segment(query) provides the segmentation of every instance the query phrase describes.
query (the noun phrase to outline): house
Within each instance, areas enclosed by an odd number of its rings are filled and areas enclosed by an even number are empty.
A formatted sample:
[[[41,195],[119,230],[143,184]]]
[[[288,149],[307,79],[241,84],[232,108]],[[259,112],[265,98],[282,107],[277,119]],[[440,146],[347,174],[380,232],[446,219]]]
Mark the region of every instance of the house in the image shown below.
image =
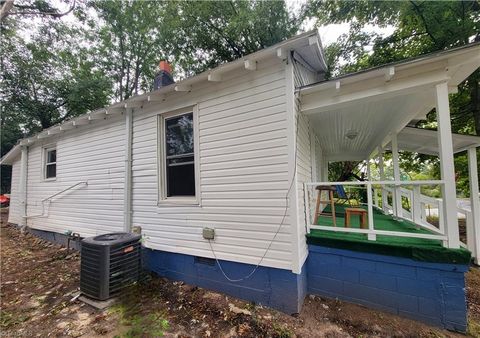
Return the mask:
[[[23,226],[39,236],[60,241],[72,232],[84,237],[111,232],[141,230],[144,239],[146,266],[161,275],[264,304],[289,313],[298,312],[307,293],[339,298],[392,312],[454,330],[466,331],[465,276],[472,254],[478,261],[480,244],[480,210],[476,151],[480,138],[451,134],[448,94],[480,66],[480,44],[475,44],[324,81],[326,68],[320,40],[316,32],[308,32],[209,71],[175,83],[157,79],[158,89],[62,123],[20,141],[0,162],[13,166],[9,222]],[[402,150],[438,155],[441,160],[442,180],[422,181],[403,181],[397,153]],[[359,182],[328,182],[327,172],[329,161],[374,161],[379,162],[381,179]],[[358,208],[363,209],[366,224],[361,225],[355,215],[351,216],[351,227],[345,227],[346,205],[317,203],[317,186],[362,190],[366,198]],[[456,204],[453,153],[468,150],[471,188],[471,209],[458,211]],[[438,115],[438,131],[426,131],[410,126],[435,107]],[[457,212],[465,213],[467,221],[467,240],[460,241]],[[387,177],[383,155],[387,151],[392,153],[393,177]],[[437,225],[429,219],[426,210],[433,206],[438,208],[440,216]],[[439,188],[442,198],[433,198],[423,193],[425,186]],[[320,199],[328,199],[330,195],[322,191]],[[210,231],[214,228],[214,239],[207,239]],[[160,77],[169,71],[164,67]]]

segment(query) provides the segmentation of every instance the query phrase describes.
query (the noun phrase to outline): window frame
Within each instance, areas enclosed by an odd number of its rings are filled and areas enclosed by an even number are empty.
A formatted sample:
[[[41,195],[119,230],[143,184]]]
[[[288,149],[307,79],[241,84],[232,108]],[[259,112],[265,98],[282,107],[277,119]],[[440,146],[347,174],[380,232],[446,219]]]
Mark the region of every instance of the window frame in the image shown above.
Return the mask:
[[[56,145],[50,145],[43,148],[43,163],[42,167],[43,175],[43,180],[46,181],[55,181],[57,178],[57,166],[58,160],[57,155],[58,157],[57,149]],[[55,176],[53,177],[47,177],[47,172],[48,174],[47,167],[49,165],[53,165],[51,164],[55,164]],[[55,150],[56,152],[56,158],[55,162],[48,162],[48,152]]]
[[[198,116],[198,109],[197,105],[191,106],[164,113],[157,115],[158,155],[157,153],[158,179],[158,205],[201,205],[200,177],[199,152],[199,139]],[[166,150],[165,128],[167,119],[187,114],[192,113],[193,118],[194,148],[194,154],[193,152],[194,161],[195,196],[167,196]]]

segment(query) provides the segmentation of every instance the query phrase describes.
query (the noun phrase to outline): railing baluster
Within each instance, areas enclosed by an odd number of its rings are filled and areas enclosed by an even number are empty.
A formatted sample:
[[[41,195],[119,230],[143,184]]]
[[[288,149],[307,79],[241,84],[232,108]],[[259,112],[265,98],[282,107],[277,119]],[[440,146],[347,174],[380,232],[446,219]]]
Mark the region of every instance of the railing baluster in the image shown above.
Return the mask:
[[[367,195],[368,215],[368,228],[369,226],[368,240],[372,240],[374,241],[376,240],[376,236],[374,226],[373,212],[372,195],[372,186],[371,182],[367,182]]]
[[[417,229],[422,222],[422,212],[421,208],[422,208],[420,199],[421,193],[420,186],[413,186],[412,209],[412,216],[414,223],[418,224]]]
[[[464,212],[466,219],[466,241],[467,247],[474,255],[476,254],[475,241],[475,237],[473,220],[472,213],[468,211]]]

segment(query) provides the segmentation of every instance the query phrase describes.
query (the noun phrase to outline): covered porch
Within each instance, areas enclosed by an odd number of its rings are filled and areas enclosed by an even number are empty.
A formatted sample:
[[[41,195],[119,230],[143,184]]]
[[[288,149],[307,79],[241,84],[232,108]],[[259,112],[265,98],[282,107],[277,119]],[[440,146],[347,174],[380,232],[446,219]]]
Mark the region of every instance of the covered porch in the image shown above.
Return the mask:
[[[373,252],[400,252],[431,259],[444,259],[448,262],[464,262],[470,251],[478,265],[480,254],[480,210],[477,156],[477,149],[480,145],[480,137],[452,134],[450,120],[449,93],[455,93],[458,85],[480,66],[480,47],[478,44],[374,69],[299,88],[300,116],[308,126],[311,136],[312,180],[303,182],[305,217],[308,244],[322,243],[338,247],[361,247]],[[402,175],[398,156],[401,151],[439,156],[441,176],[440,180],[410,180]],[[328,164],[339,161],[365,161],[365,181],[328,182]],[[469,206],[458,206],[455,179],[454,154],[467,151],[468,156],[469,178]],[[415,123],[424,118],[434,108],[436,113],[436,130],[415,129]],[[345,224],[348,208],[364,209],[366,224],[362,228],[359,216],[351,216],[350,227]],[[334,191],[334,204],[329,202],[329,192],[316,190],[318,186],[329,187]],[[370,166],[375,162],[379,175],[373,178]],[[341,205],[339,198],[354,195]],[[439,192],[434,196],[428,192],[433,190]],[[384,159],[387,152],[391,153],[391,157]],[[463,225],[460,230],[459,217]]]

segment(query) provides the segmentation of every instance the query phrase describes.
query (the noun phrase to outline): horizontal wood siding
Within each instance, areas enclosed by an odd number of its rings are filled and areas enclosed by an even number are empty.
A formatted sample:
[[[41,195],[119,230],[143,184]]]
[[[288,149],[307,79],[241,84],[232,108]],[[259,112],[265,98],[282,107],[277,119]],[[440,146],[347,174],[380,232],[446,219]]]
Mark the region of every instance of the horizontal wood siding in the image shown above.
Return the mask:
[[[66,231],[78,232],[82,236],[91,236],[99,234],[123,230],[123,191],[125,163],[124,156],[125,121],[122,115],[106,121],[97,121],[94,125],[79,127],[43,144],[36,144],[30,148],[28,157],[27,214],[34,217],[29,217],[27,225],[33,228],[62,233]],[[43,180],[43,148],[48,145],[56,146],[57,152],[57,176],[55,181]],[[42,214],[42,200],[75,184],[83,181],[88,181],[88,186],[81,185],[55,197],[49,205],[45,202],[45,212],[43,217],[35,217]]]
[[[10,201],[8,220],[8,222],[15,224],[21,224],[21,213],[20,209],[21,207],[19,191],[20,179],[21,160],[21,156],[17,156],[16,160],[13,162],[12,167],[11,188]]]
[[[133,143],[133,225],[142,227],[146,246],[155,249],[207,257],[213,257],[209,244],[202,237],[202,227],[215,227],[216,236],[213,246],[218,258],[253,264],[259,263],[286,213],[284,224],[261,265],[291,269],[291,248],[289,211],[285,212],[288,186],[288,172],[284,68],[280,60],[271,60],[257,63],[257,71],[238,70],[223,77],[221,82],[206,83],[199,87],[193,87],[190,93],[175,93],[169,96],[163,104],[146,106],[134,114]],[[158,115],[198,103],[200,174],[201,205],[158,205],[157,129]]]

